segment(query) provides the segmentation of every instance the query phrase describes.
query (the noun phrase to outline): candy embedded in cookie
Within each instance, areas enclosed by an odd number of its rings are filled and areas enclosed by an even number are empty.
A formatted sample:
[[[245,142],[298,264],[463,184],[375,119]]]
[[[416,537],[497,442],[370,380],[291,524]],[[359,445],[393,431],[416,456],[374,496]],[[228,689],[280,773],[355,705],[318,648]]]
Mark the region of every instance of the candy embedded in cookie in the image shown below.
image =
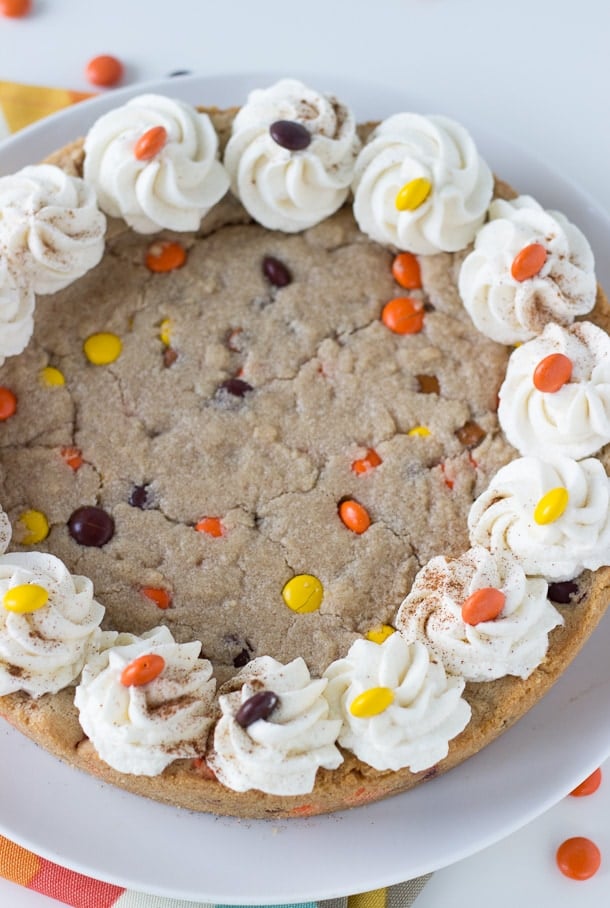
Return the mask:
[[[199,658],[201,647],[199,642],[177,644],[166,627],[158,627],[139,638],[130,634],[108,634],[105,648],[89,659],[75,694],[75,702],[82,726],[100,757],[119,772],[150,776],[157,775],[175,759],[197,757],[205,751],[206,739],[213,720],[215,682],[210,661]]]
[[[505,379],[500,390],[499,422],[508,440],[521,454],[543,457],[551,449],[578,460],[594,454],[610,441],[610,339],[605,331],[584,320],[566,328],[553,324],[547,325],[542,334],[514,350],[510,357]]]
[[[354,197],[354,214],[361,230],[376,241],[413,253],[429,255],[442,251],[451,252],[463,249],[472,241],[483,222],[492,196],[493,178],[490,169],[480,156],[470,135],[461,125],[445,117],[403,113],[389,117],[374,130],[358,157],[353,185]]]
[[[213,746],[207,761],[219,781],[235,791],[260,790],[271,794],[294,795],[312,792],[318,768],[336,769],[344,760],[335,744],[342,722],[329,714],[329,705],[325,697],[326,679],[311,679],[306,663],[300,657],[285,666],[270,657],[259,657],[251,662],[227,684],[234,690],[219,695],[222,716],[215,727]]]
[[[335,212],[347,198],[360,145],[353,113],[334,97],[322,94],[295,80],[285,79],[267,88],[253,91],[234,119],[231,137],[225,150],[224,163],[230,175],[232,190],[252,217],[265,227],[289,232],[301,231],[318,223]]]
[[[493,554],[481,546],[476,546],[454,560],[441,555],[432,559],[418,573],[410,592],[399,609],[396,620],[396,627],[408,641],[418,640],[428,646],[437,660],[443,663],[447,672],[463,676],[468,681],[490,681],[508,674],[527,678],[542,661],[548,649],[548,633],[563,622],[562,617],[547,599],[547,582],[541,577],[527,577],[519,562],[508,552]],[[466,609],[476,597],[496,601],[499,606],[473,617]]]
[[[218,157],[218,138],[210,118],[184,102],[152,94],[146,94],[132,99],[123,106],[103,115],[90,130],[85,141],[84,177],[96,190],[102,210],[114,217],[121,217],[138,233],[153,233],[163,228],[179,231],[196,230],[205,214],[226,194],[230,181]]]
[[[400,633],[393,633],[380,643],[363,639],[355,641],[345,658],[333,662],[323,675],[329,681],[326,696],[330,704],[332,717],[340,719],[342,724],[338,739],[340,745],[353,752],[361,760],[379,771],[407,767],[414,773],[429,768],[447,755],[449,741],[461,732],[469,722],[471,713],[470,706],[461,696],[464,689],[464,678],[447,676],[441,663],[435,661],[427,647],[420,642],[409,643]]]
[[[477,498],[469,511],[468,524],[472,545],[481,545],[495,553],[509,551],[516,557],[527,575],[544,577],[550,581],[570,580],[586,569],[595,570],[610,563],[610,481],[601,462],[594,458],[578,461],[559,455],[544,460],[533,457],[519,458],[501,468],[491,480],[488,489]]]
[[[93,597],[93,585],[88,578],[70,574],[63,562],[53,555],[37,552],[20,552],[0,555],[0,695],[23,690],[35,699],[47,693],[56,693],[76,680],[91,652],[95,650],[99,637],[99,626],[105,610]]]
[[[511,344],[528,340],[540,333],[550,321],[569,326],[576,317],[590,312],[595,303],[597,290],[592,250],[582,232],[558,211],[545,211],[531,196],[521,196],[511,201],[495,199],[489,207],[489,221],[477,234],[473,251],[464,259],[459,276],[459,291],[465,306],[478,330],[498,343]]]

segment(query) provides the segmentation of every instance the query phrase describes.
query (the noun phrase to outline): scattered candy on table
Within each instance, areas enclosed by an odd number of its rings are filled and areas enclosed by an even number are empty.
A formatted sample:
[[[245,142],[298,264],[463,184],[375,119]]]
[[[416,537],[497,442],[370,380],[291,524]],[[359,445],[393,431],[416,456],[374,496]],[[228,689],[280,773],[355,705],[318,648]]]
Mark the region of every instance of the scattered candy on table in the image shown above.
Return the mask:
[[[110,87],[117,84],[123,77],[124,69],[123,64],[115,57],[111,55],[98,55],[90,60],[87,64],[85,70],[85,74],[88,81],[94,85],[101,87]]]
[[[9,18],[18,18],[26,16],[31,12],[32,6],[31,0],[0,0],[0,14]]]
[[[556,860],[560,871],[566,876],[572,879],[581,881],[589,879],[597,872],[601,864],[601,852],[595,843],[586,837],[576,836],[566,840],[557,848]]]

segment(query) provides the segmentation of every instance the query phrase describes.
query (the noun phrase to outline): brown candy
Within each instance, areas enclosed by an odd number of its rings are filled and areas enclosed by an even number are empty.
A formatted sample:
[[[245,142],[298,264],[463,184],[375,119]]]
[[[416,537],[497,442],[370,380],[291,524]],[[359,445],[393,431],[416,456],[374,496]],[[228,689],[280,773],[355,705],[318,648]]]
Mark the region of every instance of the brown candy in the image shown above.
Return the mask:
[[[456,430],[455,434],[462,445],[469,449],[477,447],[486,437],[486,433],[475,421],[468,421],[463,426]]]
[[[235,717],[236,722],[244,729],[259,719],[267,719],[279,703],[279,696],[270,690],[264,690],[255,694],[242,704]]]

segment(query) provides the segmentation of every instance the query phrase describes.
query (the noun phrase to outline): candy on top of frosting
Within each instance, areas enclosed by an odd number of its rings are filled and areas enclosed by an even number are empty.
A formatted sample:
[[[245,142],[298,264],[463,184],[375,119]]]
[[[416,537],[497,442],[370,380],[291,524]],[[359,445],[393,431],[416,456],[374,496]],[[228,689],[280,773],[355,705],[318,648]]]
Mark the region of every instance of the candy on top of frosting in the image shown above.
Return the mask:
[[[91,186],[80,178],[71,176],[56,166],[43,164],[25,167],[18,173],[0,178],[0,259],[4,258],[12,275],[19,275],[18,284],[25,290],[40,294],[54,293],[78,279],[99,262],[103,256],[106,219],[98,208],[95,193]]]
[[[515,349],[510,357],[505,379],[500,390],[499,421],[508,441],[522,454],[543,457],[550,449],[576,459],[592,455],[610,441],[610,338],[606,332],[592,323],[582,321],[565,328],[553,323],[546,326],[542,334]],[[552,356],[562,356],[561,365],[566,361],[570,367],[568,375],[567,365],[558,382],[540,381],[541,365],[549,365]]]
[[[548,580],[569,580],[586,569],[595,570],[610,563],[610,481],[601,462],[593,457],[579,462],[559,454],[543,460],[535,457],[518,458],[500,469],[492,479],[487,490],[472,504],[468,519],[471,543],[481,545],[494,552],[511,551],[527,575],[544,577]],[[543,502],[549,506],[548,519],[540,519],[539,507]],[[562,500],[550,500],[547,496],[560,490]]]
[[[9,271],[6,261],[0,258],[0,366],[7,356],[17,355],[23,351],[27,345],[33,332],[34,325],[33,316],[35,305],[35,297],[31,288],[20,285],[15,276]]]
[[[88,578],[71,574],[63,563],[53,555],[37,552],[22,552],[0,555],[0,695],[22,690],[34,697],[56,692],[74,682],[80,673],[90,652],[96,647],[104,609],[93,597],[93,586]],[[30,587],[46,592],[46,597],[27,596]]]
[[[219,697],[222,715],[215,728],[213,749],[207,761],[221,783],[236,791],[255,789],[277,795],[294,795],[310,792],[313,788],[318,767],[335,770],[344,760],[335,744],[342,722],[336,717],[330,717],[328,703],[325,698],[326,680],[311,678],[304,660],[299,657],[286,666],[266,656],[255,659],[236,675],[229,685],[240,687]],[[245,704],[261,691],[272,691],[277,700],[266,718],[261,717],[244,725],[237,720]]]
[[[218,157],[218,138],[209,116],[181,101],[151,94],[145,94],[132,99],[123,106],[106,113],[93,125],[85,140],[84,177],[96,188],[101,208],[113,217],[121,217],[138,233],[149,234],[164,228],[180,231],[197,230],[204,215],[225,195],[230,181]],[[141,154],[143,137],[163,128],[166,141],[156,143],[156,154]],[[148,151],[153,149],[149,140]]]
[[[508,674],[527,678],[542,661],[548,648],[548,633],[564,621],[547,598],[547,582],[541,577],[528,577],[515,557],[509,552],[492,553],[478,544],[456,559],[439,556],[432,559],[420,570],[408,595],[400,607],[396,620],[397,629],[409,640],[419,640],[430,648],[435,658],[442,662],[448,672],[462,676],[469,681],[490,681]],[[476,592],[491,590],[502,593],[503,606],[497,617],[472,624],[464,620],[464,605]]]
[[[534,338],[550,321],[569,326],[577,316],[588,313],[594,307],[596,296],[596,284],[593,255],[588,242],[580,230],[558,211],[545,211],[531,196],[520,196],[512,201],[495,199],[489,207],[489,222],[483,226],[477,235],[474,249],[463,262],[459,277],[459,291],[465,306],[478,330],[492,339],[506,345]],[[543,247],[544,257],[540,256],[535,267],[528,270],[518,259],[533,247]]]
[[[199,658],[201,643],[197,641],[183,644],[176,643],[167,627],[158,627],[138,637],[130,634],[108,635],[107,645],[89,659],[75,694],[75,703],[79,711],[80,723],[101,758],[119,772],[150,776],[157,775],[175,759],[197,757],[205,751],[207,736],[213,720],[215,682],[210,661]],[[126,670],[144,656],[163,662],[163,670],[145,683],[123,683],[130,678]]]
[[[284,79],[267,88],[251,92],[246,103],[237,114],[233,123],[232,134],[225,151],[224,162],[230,175],[232,190],[255,220],[267,228],[295,232],[311,227],[336,211],[346,200],[353,177],[355,160],[360,146],[354,117],[349,109],[332,96],[319,93],[296,80]],[[284,123],[283,133],[287,133],[286,123],[299,128],[299,134],[309,133],[311,140],[297,147],[293,142],[278,142],[278,123]]]
[[[422,642],[409,642],[399,633],[393,633],[381,643],[361,639],[352,644],[346,657],[331,664],[323,676],[329,681],[326,695],[331,707],[331,715],[342,721],[339,743],[363,761],[378,770],[409,768],[414,773],[432,766],[447,755],[449,741],[462,731],[470,720],[470,706],[461,696],[464,689],[464,678],[447,676],[441,662],[434,661],[428,648]],[[363,707],[363,694],[367,695]]]
[[[446,117],[404,113],[394,115],[383,121],[373,132],[358,157],[353,185],[354,195],[354,214],[361,230],[374,240],[419,254],[432,254],[442,251],[453,252],[465,248],[473,239],[483,221],[492,196],[493,178],[490,169],[480,156],[471,137],[461,125]]]

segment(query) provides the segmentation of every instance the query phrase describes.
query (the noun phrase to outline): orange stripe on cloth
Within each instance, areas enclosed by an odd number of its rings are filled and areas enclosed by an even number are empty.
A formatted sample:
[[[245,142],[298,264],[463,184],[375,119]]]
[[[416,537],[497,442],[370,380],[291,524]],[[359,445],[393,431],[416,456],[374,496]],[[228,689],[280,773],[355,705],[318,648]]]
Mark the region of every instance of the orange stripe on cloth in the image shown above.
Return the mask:
[[[10,881],[27,887],[39,871],[42,861],[38,856],[0,835],[0,875]]]
[[[75,103],[93,96],[89,93],[74,92],[69,90],[27,85],[12,82],[0,81],[0,106],[9,130],[14,132],[44,117],[70,106]]]

